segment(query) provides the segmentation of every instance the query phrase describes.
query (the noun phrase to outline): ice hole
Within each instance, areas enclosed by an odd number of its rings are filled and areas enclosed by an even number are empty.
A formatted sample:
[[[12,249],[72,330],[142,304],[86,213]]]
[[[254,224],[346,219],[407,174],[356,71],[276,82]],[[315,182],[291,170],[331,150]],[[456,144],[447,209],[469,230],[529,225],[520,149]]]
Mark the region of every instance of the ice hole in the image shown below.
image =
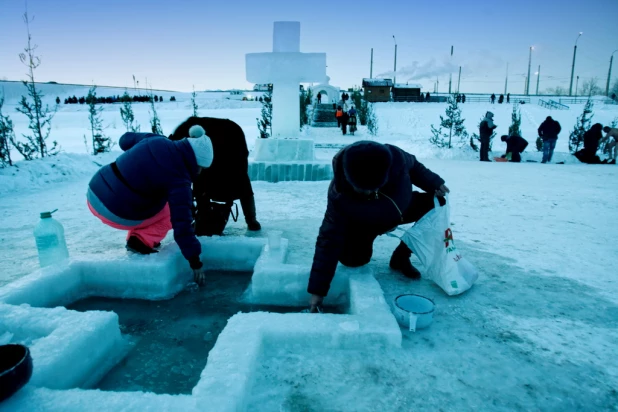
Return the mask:
[[[252,272],[208,271],[205,287],[189,287],[170,300],[115,299],[96,297],[88,297],[67,305],[67,309],[83,312],[90,311],[112,311],[118,314],[121,332],[132,344],[126,356],[97,383],[94,388],[109,391],[143,391],[161,394],[190,394],[206,365],[209,353],[230,317],[239,312],[245,313],[252,312],[297,313],[303,308],[289,306],[259,305],[248,303],[243,297],[251,281]],[[344,313],[345,307],[325,307],[327,313]]]

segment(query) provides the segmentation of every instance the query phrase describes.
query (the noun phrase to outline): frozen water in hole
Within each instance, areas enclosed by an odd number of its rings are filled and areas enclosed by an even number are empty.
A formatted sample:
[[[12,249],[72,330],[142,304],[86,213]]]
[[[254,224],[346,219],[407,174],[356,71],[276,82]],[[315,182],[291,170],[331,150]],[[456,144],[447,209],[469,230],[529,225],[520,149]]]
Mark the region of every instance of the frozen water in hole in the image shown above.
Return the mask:
[[[230,317],[239,312],[265,311],[279,313],[296,313],[304,308],[264,305],[255,305],[242,302],[242,297],[251,280],[252,272],[211,271],[207,273],[205,286],[188,288],[170,300],[160,301],[90,297],[75,302],[66,308],[78,311],[91,311],[95,310],[112,311],[118,314],[122,333],[129,336],[134,345],[125,358],[108,373],[95,387],[102,390],[117,391],[144,391],[162,394],[189,394],[198,381],[207,361],[208,354]],[[344,313],[344,308],[328,307],[324,310],[329,313]]]

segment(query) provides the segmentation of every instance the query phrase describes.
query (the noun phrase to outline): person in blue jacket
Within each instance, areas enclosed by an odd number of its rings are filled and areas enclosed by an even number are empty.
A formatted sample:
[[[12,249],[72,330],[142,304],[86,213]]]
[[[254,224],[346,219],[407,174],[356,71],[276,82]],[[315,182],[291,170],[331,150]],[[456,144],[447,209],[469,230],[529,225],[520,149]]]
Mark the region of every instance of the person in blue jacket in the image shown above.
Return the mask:
[[[112,163],[101,168],[90,181],[87,196],[88,206],[92,213],[104,223],[115,228],[128,231],[126,248],[130,251],[142,254],[156,253],[161,241],[172,228],[174,232],[174,239],[193,270],[196,283],[203,284],[204,280],[203,264],[200,260],[201,246],[192,228],[192,185],[202,168],[209,168],[213,160],[213,146],[202,127],[196,125],[190,129],[189,135],[194,138],[172,141],[165,136],[149,133],[126,133],[119,139],[119,146],[125,152]]]

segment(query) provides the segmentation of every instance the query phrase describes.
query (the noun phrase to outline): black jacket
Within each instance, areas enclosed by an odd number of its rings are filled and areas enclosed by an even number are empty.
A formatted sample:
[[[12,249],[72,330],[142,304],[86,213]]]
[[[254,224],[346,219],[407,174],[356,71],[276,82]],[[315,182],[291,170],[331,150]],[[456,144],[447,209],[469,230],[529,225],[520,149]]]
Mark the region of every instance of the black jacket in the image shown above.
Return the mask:
[[[528,146],[528,142],[520,136],[516,135],[511,136],[506,139],[507,146],[506,153],[522,153],[526,148]]]
[[[602,125],[598,124],[594,124],[589,130],[585,132],[584,137],[584,150],[587,154],[591,155],[595,155],[598,149],[599,141],[603,138],[602,131]]]
[[[490,126],[488,124],[486,120],[482,120],[480,124],[479,129],[479,135],[480,139],[484,139],[489,140],[494,130],[497,126],[496,125]]]
[[[558,135],[561,131],[560,123],[552,119],[546,119],[540,126],[538,129],[538,133],[540,137],[544,140],[558,139]]]
[[[308,288],[309,293],[324,296],[328,293],[339,259],[346,233],[359,230],[376,236],[387,232],[402,223],[402,213],[412,207],[412,184],[431,194],[445,182],[442,178],[428,169],[412,155],[394,146],[386,144],[392,155],[392,159],[387,182],[376,198],[371,199],[357,194],[346,179],[343,164],[343,154],[347,148],[342,149],[333,159],[334,177],[329,186],[327,209],[318,235]]]
[[[194,184],[193,191],[196,198],[204,195],[210,199],[227,202],[253,195],[250,179],[248,175],[248,157],[249,153],[244,133],[241,127],[231,120],[205,117],[191,117],[176,128],[173,134],[168,137],[172,140],[180,140],[188,136],[189,128],[194,125],[199,125],[203,127],[213,146],[213,162],[210,168],[204,170],[198,177]]]

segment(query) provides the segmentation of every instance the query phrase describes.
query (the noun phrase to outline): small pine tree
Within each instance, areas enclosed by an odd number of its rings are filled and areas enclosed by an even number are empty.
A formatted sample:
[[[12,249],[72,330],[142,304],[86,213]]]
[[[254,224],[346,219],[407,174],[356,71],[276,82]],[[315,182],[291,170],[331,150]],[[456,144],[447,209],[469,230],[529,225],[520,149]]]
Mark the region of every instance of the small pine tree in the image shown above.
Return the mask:
[[[16,110],[28,117],[29,121],[28,127],[31,131],[32,135],[23,135],[27,142],[21,142],[15,141],[14,145],[17,151],[27,160],[31,160],[37,157],[43,157],[57,154],[59,149],[56,141],[53,141],[50,149],[47,142],[51,129],[51,122],[54,116],[55,111],[49,109],[48,105],[43,106],[42,99],[44,96],[36,86],[34,72],[40,65],[41,61],[39,57],[34,54],[37,46],[32,44],[32,38],[29,29],[29,24],[32,20],[28,16],[27,11],[23,17],[27,30],[28,39],[27,46],[19,56],[22,63],[28,67],[27,81],[23,81],[24,86],[26,86],[28,97],[22,96],[18,106]]]
[[[368,116],[367,108],[368,108],[367,104],[363,105],[363,101],[362,96],[360,90],[356,89],[352,93],[351,98],[357,110],[357,118],[360,125],[367,125],[367,114]]]
[[[121,118],[125,126],[127,132],[140,132],[140,127],[135,121],[134,113],[132,109],[132,100],[126,90],[123,96],[119,99],[124,103],[120,109]]]
[[[198,111],[197,113],[198,107],[198,106],[196,102],[196,93],[194,87],[191,96],[191,100],[193,112],[192,116],[194,117],[198,117]]]
[[[157,102],[159,101],[159,98],[156,94],[154,97],[154,101]]]
[[[261,97],[262,101],[261,118],[256,118],[259,132],[259,138],[269,138],[272,134],[272,89],[271,88]]]
[[[300,130],[302,130],[303,126],[307,125],[309,123],[308,108],[306,97],[302,94],[299,95],[300,105]]]
[[[2,107],[4,103],[4,98],[3,95],[0,99],[0,168],[3,168],[7,166],[12,166],[12,160],[10,154],[10,145],[15,139],[13,128],[13,124],[9,116],[7,114],[6,116],[2,114]]]
[[[378,121],[373,105],[364,101],[361,104],[366,106],[367,120],[367,126],[369,134],[375,137],[378,133],[379,130]]]
[[[111,151],[112,143],[111,138],[104,135],[103,127],[103,123],[101,115],[104,107],[96,107],[97,98],[96,97],[96,86],[93,86],[89,91],[87,96],[89,119],[91,131],[92,145],[92,154],[95,155]]]
[[[313,97],[312,89],[310,88],[308,88],[305,95],[305,106],[312,105]]]
[[[515,136],[513,135],[521,136],[521,128],[520,130],[521,122],[521,115],[517,105],[515,105],[517,104],[513,105],[512,118],[512,124],[509,126],[508,133],[509,136]]]
[[[585,132],[590,129],[592,118],[594,117],[592,100],[588,99],[584,107],[583,113],[578,117],[577,122],[573,130],[570,134],[569,141],[569,149],[572,154],[578,151],[583,144]]]
[[[171,96],[170,99],[171,102],[175,102],[176,100],[175,96]]]
[[[446,118],[440,115],[440,126],[436,129],[433,124],[431,125],[432,135],[429,142],[440,148],[452,148],[453,144],[452,143],[455,138],[459,139],[460,144],[466,144],[468,140],[468,134],[463,123],[465,119],[461,118],[461,110],[456,100],[453,96],[449,96],[448,105],[446,109]],[[442,131],[443,128],[447,129],[448,133]]]
[[[477,144],[476,145],[476,141],[478,137],[478,135],[474,134],[470,137],[470,147],[476,152],[480,151],[479,150],[479,148]],[[475,137],[476,135],[476,139]]]
[[[155,102],[153,97],[151,94],[150,99],[150,103],[151,107],[149,112],[151,117],[150,120],[151,129],[152,133],[160,135],[163,135],[163,133],[156,109]]]
[[[60,98],[58,97],[56,97],[56,103],[58,106],[61,102]]]

